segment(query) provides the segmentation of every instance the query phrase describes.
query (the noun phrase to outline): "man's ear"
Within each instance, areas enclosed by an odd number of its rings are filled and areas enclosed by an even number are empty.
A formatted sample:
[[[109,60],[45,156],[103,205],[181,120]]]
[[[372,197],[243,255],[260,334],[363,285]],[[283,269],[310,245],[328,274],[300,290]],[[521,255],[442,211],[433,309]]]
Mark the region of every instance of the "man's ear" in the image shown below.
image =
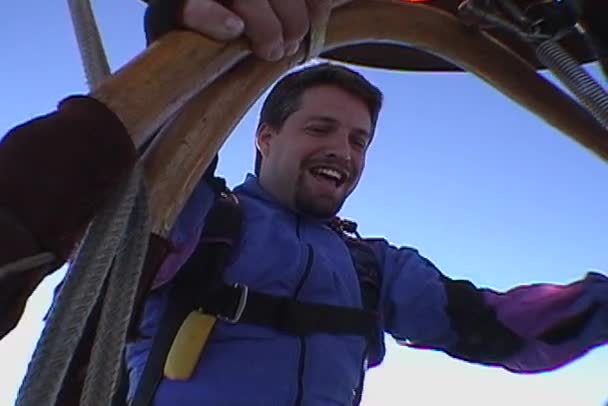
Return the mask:
[[[259,124],[256,134],[256,139],[255,143],[257,149],[263,157],[267,156],[269,152],[273,138],[277,134],[273,127],[265,123]]]

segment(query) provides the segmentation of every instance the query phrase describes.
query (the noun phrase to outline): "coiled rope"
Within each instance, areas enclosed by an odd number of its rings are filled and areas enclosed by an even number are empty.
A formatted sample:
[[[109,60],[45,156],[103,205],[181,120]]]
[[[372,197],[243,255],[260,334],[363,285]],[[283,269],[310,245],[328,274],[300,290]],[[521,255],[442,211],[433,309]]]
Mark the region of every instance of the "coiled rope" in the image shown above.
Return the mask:
[[[33,355],[16,401],[17,406],[55,405],[69,366],[84,331],[87,320],[102,295],[104,283],[108,282],[81,399],[80,405],[109,405],[119,378],[122,356],[139,278],[141,274],[149,241],[150,223],[143,177],[143,165],[137,164],[130,175],[117,190],[110,202],[93,220],[82,243],[75,260],[70,266]],[[74,27],[89,88],[93,88],[111,73],[89,0],[68,0]]]

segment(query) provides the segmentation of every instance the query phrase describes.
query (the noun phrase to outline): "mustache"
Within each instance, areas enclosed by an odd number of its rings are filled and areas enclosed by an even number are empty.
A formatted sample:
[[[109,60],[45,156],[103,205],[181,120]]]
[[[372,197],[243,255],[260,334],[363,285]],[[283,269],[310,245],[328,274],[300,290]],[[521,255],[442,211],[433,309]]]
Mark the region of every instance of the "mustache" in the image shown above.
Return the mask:
[[[324,166],[335,167],[347,172],[351,177],[354,172],[354,168],[351,161],[343,158],[335,157],[327,157],[325,158],[316,158],[308,159],[302,162],[301,169],[308,169],[314,167],[320,166]]]

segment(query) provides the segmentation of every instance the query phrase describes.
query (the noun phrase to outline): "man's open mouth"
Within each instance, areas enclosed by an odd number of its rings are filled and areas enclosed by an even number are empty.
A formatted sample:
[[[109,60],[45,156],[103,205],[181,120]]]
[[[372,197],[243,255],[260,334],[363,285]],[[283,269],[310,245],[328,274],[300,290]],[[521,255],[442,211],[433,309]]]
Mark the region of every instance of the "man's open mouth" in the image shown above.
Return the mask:
[[[348,178],[348,173],[341,169],[333,167],[327,166],[317,166],[309,169],[310,174],[317,179],[333,183],[337,188],[343,185]]]

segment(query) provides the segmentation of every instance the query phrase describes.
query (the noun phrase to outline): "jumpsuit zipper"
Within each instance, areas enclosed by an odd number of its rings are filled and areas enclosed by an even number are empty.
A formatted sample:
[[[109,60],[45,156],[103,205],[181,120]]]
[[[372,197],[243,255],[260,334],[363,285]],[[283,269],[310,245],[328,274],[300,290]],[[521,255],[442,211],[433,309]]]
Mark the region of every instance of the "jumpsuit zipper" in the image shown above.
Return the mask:
[[[306,354],[306,342],[304,336],[300,336],[300,352],[298,368],[297,394],[294,402],[294,406],[301,406],[303,399],[303,379]],[[307,252],[306,267],[293,296],[293,300],[297,300],[301,290],[309,275],[312,267],[314,252],[312,247],[308,242],[307,247]],[[300,237],[300,219],[298,216],[296,227],[296,233],[299,239]]]

